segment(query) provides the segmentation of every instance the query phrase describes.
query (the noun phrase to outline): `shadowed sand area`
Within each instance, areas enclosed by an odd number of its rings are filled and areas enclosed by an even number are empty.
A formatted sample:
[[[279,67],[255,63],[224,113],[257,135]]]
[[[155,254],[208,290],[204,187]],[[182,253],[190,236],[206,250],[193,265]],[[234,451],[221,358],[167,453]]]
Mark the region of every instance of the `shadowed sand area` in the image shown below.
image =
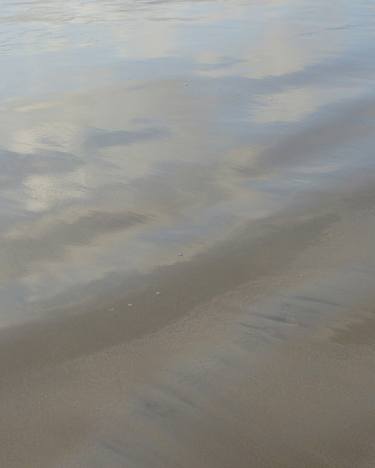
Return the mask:
[[[0,11],[0,62],[3,75],[0,90],[0,468],[369,468],[375,466],[375,174],[374,167],[375,83],[375,6],[370,2],[270,0],[258,1],[159,1],[9,0]]]

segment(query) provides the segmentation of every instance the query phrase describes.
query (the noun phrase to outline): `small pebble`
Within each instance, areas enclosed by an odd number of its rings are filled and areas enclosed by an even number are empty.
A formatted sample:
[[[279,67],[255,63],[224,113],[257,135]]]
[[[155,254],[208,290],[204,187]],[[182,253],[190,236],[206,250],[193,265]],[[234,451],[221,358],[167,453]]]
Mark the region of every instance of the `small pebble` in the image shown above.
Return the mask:
[[[156,291],[155,295],[156,293],[156,295],[160,295],[160,291]]]
[[[132,303],[128,303],[128,307],[132,307],[134,305]]]

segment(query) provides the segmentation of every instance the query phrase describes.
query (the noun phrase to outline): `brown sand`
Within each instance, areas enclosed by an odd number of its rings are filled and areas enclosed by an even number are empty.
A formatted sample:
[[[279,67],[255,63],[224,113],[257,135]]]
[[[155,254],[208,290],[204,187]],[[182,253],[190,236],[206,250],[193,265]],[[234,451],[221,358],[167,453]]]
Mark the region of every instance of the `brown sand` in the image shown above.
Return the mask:
[[[371,1],[313,0],[154,1],[106,0],[12,0],[0,3],[0,468],[375,468],[375,173],[374,169],[375,101],[375,9]]]
[[[270,467],[371,467],[375,462],[375,447],[372,435],[375,429],[374,321],[372,306],[374,299],[369,242],[375,226],[375,218],[367,212],[347,210],[351,203],[332,204],[336,218],[321,214],[312,219],[290,214],[287,228],[273,220],[271,233],[251,242],[245,232],[211,252],[160,272],[155,282],[159,295],[150,287],[112,302],[114,311],[90,308],[90,316],[83,311],[60,318],[5,330],[1,342],[1,373],[7,376],[1,387],[1,467],[96,467],[145,466],[218,467],[241,466]],[[146,320],[146,314],[155,314],[157,320]],[[367,252],[366,268],[362,259],[363,251]],[[361,261],[362,268],[354,268],[355,261]],[[243,264],[234,254],[242,254]],[[128,301],[134,303],[129,313]]]

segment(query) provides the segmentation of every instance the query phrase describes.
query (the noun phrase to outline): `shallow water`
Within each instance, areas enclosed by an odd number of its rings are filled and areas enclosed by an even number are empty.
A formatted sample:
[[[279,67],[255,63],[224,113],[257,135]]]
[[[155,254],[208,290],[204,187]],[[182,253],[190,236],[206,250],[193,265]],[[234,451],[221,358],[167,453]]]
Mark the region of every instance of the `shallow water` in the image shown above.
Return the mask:
[[[270,1],[66,1],[4,1],[0,15],[1,173],[1,325],[39,317],[41,301],[61,302],[60,296],[83,298],[90,284],[103,292],[114,279],[126,287],[131,276],[144,274],[177,261],[178,252],[183,252],[185,262],[231,235],[240,226],[272,215],[321,191],[327,191],[347,177],[355,186],[354,173],[373,168],[374,69],[374,4],[369,1],[352,2]]]
[[[255,0],[251,1],[5,0],[0,9],[0,353],[1,467],[203,467],[374,467],[372,436],[375,425],[372,339],[375,335],[372,314],[374,298],[375,172],[375,2],[369,1]]]

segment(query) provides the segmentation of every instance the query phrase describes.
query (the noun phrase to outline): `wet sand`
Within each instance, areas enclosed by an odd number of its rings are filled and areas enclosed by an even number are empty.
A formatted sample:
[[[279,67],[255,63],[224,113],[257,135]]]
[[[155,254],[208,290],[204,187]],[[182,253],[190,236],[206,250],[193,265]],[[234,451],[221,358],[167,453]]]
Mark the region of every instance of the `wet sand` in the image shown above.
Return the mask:
[[[227,244],[214,252],[209,260],[203,256],[159,275],[160,296],[151,288],[118,300],[111,311],[85,306],[66,316],[3,330],[1,338],[1,372],[7,376],[1,387],[2,441],[1,463],[5,466],[190,466],[331,467],[374,466],[375,448],[372,435],[375,428],[373,361],[375,353],[373,266],[369,241],[375,228],[375,217],[356,209],[334,221],[328,217],[300,221],[284,233],[274,228],[274,235],[257,245],[257,255],[280,255],[263,268],[254,261],[252,269],[225,276],[217,273],[217,263],[225,264],[230,271],[235,267],[225,257],[234,255]],[[242,244],[241,251],[250,263],[256,256]],[[145,312],[156,314],[158,320],[146,320]],[[285,249],[281,237],[288,240],[288,254],[281,254]],[[129,299],[135,301],[129,313],[126,303]],[[211,281],[196,281],[209,275]],[[195,290],[198,298],[190,298]]]
[[[0,62],[4,75],[0,90],[0,448],[0,466],[8,468],[177,468],[303,468],[366,468],[375,466],[375,288],[375,184],[374,155],[375,115],[374,6],[365,0],[351,4],[285,0],[257,2],[174,2],[82,1],[52,2],[11,0],[0,13]]]

